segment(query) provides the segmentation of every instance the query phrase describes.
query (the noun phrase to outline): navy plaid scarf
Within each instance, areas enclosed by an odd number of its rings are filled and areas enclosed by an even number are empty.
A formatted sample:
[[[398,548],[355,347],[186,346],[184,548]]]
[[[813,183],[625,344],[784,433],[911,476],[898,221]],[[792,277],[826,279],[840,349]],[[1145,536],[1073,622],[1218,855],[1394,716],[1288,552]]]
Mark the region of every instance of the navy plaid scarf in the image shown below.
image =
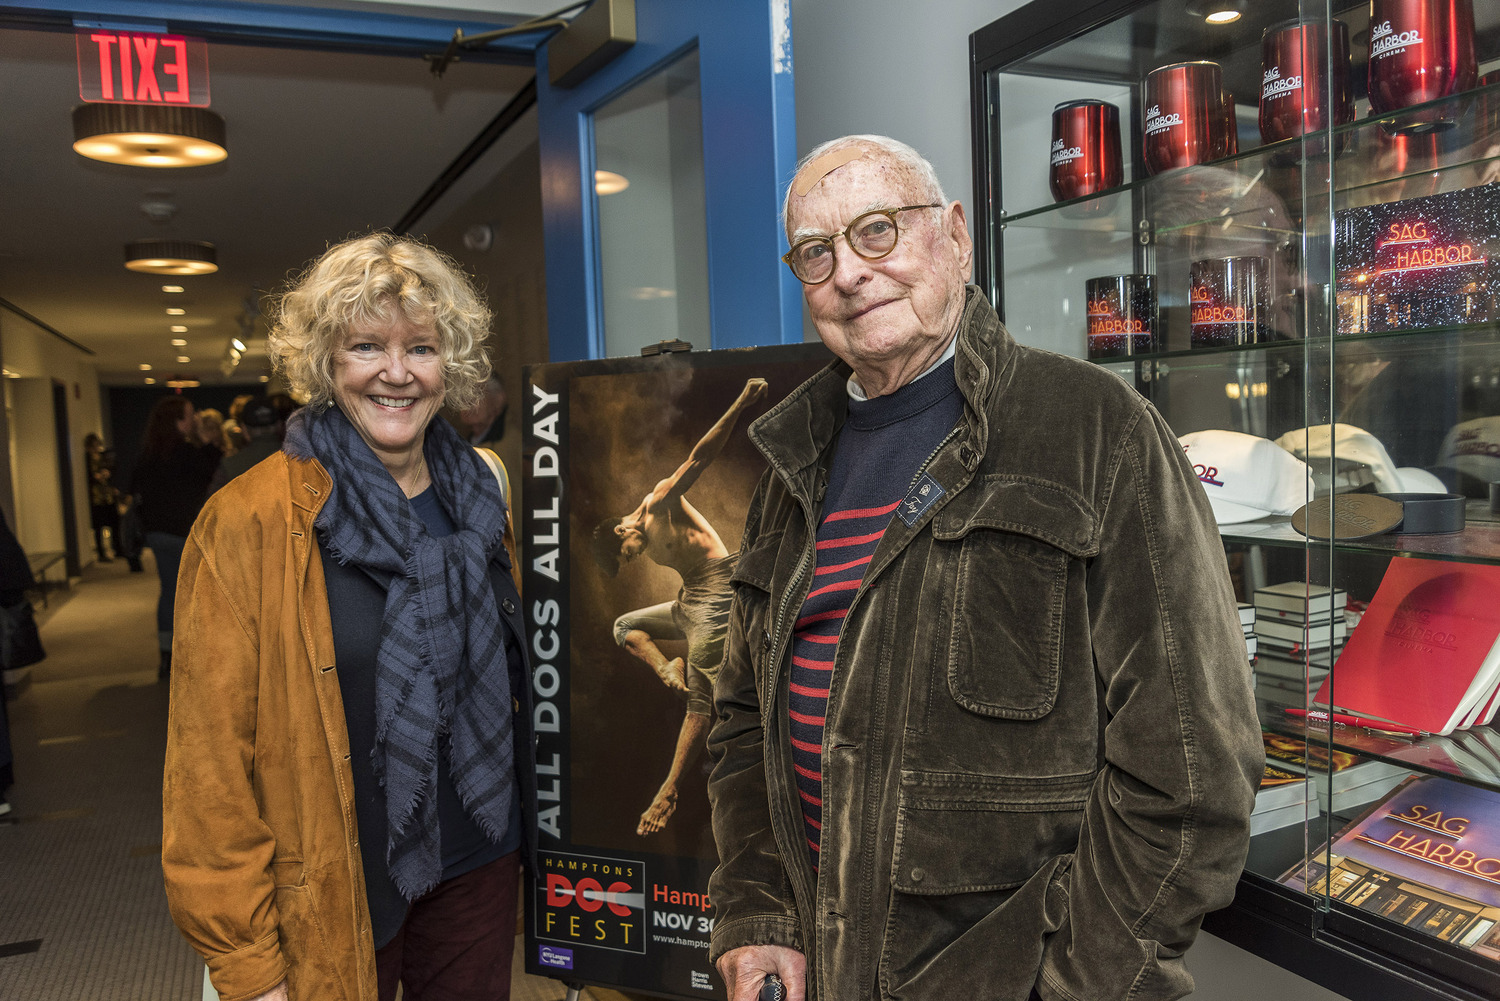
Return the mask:
[[[514,786],[512,702],[504,636],[489,575],[492,561],[509,570],[509,557],[502,543],[506,513],[494,475],[445,420],[433,420],[425,436],[424,455],[439,500],[458,530],[442,540],[429,535],[396,482],[346,417],[337,407],[315,414],[309,406],[289,419],[283,450],[298,458],[317,458],[334,483],[314,526],[340,565],[354,564],[389,584],[376,661],[376,741],[371,753],[375,776],[384,789],[388,827],[386,850],[390,875],[403,896],[413,901],[439,883],[442,867],[436,788],[438,753],[446,754],[452,779],[464,805],[484,834],[498,844],[506,833]]]

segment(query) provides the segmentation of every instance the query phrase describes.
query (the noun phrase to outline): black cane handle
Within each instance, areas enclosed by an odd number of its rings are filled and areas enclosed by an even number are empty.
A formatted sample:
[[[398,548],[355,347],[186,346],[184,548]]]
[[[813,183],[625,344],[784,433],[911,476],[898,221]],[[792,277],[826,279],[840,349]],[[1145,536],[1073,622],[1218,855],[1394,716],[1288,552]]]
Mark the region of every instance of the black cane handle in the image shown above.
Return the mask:
[[[784,1001],[786,994],[785,988],[780,978],[775,974],[769,974],[765,979],[759,992],[759,1001]]]

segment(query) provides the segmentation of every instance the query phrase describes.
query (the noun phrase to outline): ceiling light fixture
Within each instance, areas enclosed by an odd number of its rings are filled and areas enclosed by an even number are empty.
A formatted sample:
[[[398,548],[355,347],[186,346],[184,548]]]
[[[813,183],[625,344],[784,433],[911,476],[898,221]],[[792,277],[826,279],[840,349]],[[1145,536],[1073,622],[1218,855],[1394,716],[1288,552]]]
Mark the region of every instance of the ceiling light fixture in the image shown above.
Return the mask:
[[[246,345],[242,340],[237,337],[232,337],[230,341],[231,346],[236,350],[243,353],[246,349]]]
[[[169,327],[169,330],[174,333],[184,333],[188,331],[187,325],[175,324]]]
[[[201,385],[200,380],[191,378],[173,378],[166,382],[167,386],[174,389],[196,388]]]
[[[161,285],[161,291],[165,293],[174,294],[185,292],[185,287],[178,285]]]
[[[81,155],[106,162],[145,167],[182,167],[212,164],[227,158],[224,118],[205,108],[135,104],[87,103],[73,109],[74,149]]]
[[[176,307],[169,307],[165,309],[166,315],[185,315],[186,311],[184,308]]]
[[[156,384],[157,379],[150,377],[146,377],[143,382],[147,385],[152,385]]]
[[[1185,8],[1188,13],[1201,17],[1210,24],[1222,25],[1232,23],[1241,19],[1246,9],[1245,0],[1191,0]]]
[[[212,243],[167,239],[151,239],[132,242],[125,246],[125,266],[130,270],[145,273],[180,275],[199,275],[215,273],[218,269],[215,247]]]
[[[596,193],[601,196],[609,195],[620,192],[628,188],[630,181],[623,175],[615,172],[604,170],[596,170],[595,175]]]
[[[191,362],[191,357],[184,355],[179,355],[175,357],[178,364],[187,364]]]
[[[152,371],[152,365],[148,363],[141,363],[138,367],[140,371]]]
[[[170,344],[175,347],[184,347],[187,345],[187,341],[182,338],[172,338]]]
[[[258,382],[263,383],[268,383],[270,380],[270,375],[263,374],[258,377]]]

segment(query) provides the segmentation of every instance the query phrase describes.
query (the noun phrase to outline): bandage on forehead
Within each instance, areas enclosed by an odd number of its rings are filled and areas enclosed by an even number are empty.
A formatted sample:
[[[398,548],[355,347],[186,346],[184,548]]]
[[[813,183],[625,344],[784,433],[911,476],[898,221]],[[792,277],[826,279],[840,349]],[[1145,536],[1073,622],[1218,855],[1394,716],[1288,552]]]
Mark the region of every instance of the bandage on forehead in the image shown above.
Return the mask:
[[[849,162],[862,157],[864,150],[857,146],[849,146],[819,156],[805,167],[794,186],[793,190],[796,197],[804,197],[828,174]]]

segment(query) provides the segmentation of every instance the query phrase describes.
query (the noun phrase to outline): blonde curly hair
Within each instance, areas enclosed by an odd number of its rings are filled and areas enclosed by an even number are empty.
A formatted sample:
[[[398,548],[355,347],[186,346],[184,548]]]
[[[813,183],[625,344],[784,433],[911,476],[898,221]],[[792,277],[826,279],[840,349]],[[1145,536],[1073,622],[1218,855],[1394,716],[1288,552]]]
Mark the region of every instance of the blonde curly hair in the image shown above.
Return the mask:
[[[478,403],[492,368],[486,345],[490,333],[491,312],[458,262],[416,239],[380,232],[338,243],[309,265],[275,301],[268,350],[274,369],[285,378],[295,396],[305,397],[310,405],[321,409],[333,404],[335,351],[351,324],[391,321],[393,306],[411,323],[432,327],[438,335],[446,405],[461,410]]]

